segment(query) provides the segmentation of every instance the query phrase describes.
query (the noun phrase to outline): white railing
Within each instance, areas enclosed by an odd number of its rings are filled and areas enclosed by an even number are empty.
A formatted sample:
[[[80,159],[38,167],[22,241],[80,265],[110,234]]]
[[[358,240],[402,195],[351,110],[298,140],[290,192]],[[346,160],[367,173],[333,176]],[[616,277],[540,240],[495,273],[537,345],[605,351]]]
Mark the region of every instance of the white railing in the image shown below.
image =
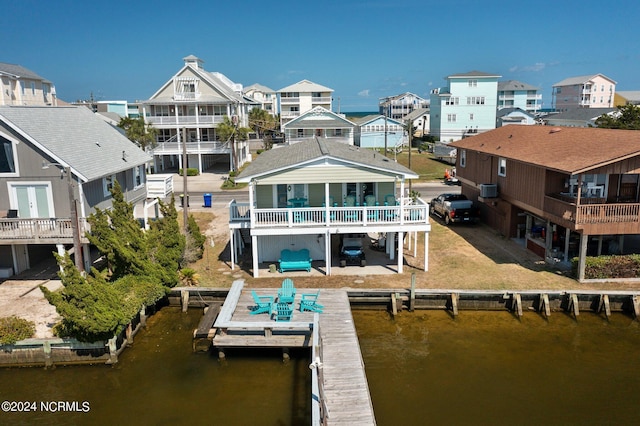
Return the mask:
[[[147,123],[157,126],[160,125],[213,125],[222,123],[224,119],[224,116],[212,115],[201,115],[197,116],[145,116]]]
[[[49,240],[58,239],[73,239],[73,232],[71,224],[71,219],[43,218],[33,218],[31,219],[0,219],[0,240],[36,240],[45,239]],[[83,217],[78,220],[78,228],[81,236],[90,230],[89,225]]]
[[[174,93],[174,100],[179,101],[184,101],[195,100],[200,98],[200,92],[184,92],[180,93]]]
[[[200,153],[204,154],[211,153],[228,153],[230,148],[228,142],[186,142],[186,149],[188,153]],[[166,142],[158,145],[152,150],[152,154],[180,154],[182,151],[182,143],[174,142]]]
[[[300,98],[298,97],[281,97],[281,103],[284,104],[296,104],[300,102]]]
[[[323,207],[281,208],[256,209],[250,210],[248,203],[237,203],[233,200],[230,204],[230,222],[244,222],[251,221],[251,226],[257,228],[278,227],[293,228],[297,227],[358,225],[362,226],[373,225],[395,225],[428,223],[428,205],[422,201],[417,204],[390,206]]]
[[[300,115],[300,112],[296,111],[282,111],[281,113],[281,117],[289,118],[290,117],[296,117]]]
[[[331,97],[312,97],[312,103],[330,103],[331,101]]]
[[[147,198],[165,198],[173,192],[173,175],[169,174],[149,174],[146,176],[147,180],[146,184],[147,194]]]

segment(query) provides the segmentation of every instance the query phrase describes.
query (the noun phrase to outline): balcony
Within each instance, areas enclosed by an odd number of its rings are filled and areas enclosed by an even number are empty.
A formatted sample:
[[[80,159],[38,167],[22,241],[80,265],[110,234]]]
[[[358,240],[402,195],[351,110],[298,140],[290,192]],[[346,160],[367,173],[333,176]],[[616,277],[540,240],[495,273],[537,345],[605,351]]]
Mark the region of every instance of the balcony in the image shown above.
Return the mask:
[[[201,95],[200,92],[184,92],[180,93],[174,93],[174,100],[177,101],[194,101],[200,98]]]
[[[399,226],[410,225],[429,225],[428,204],[419,198],[415,204],[390,206],[322,207],[278,208],[250,209],[248,203],[238,203],[234,200],[230,204],[230,228],[250,227],[254,229],[267,229],[318,228],[375,227],[380,228],[388,227],[389,232],[397,231]]]
[[[300,102],[300,98],[298,97],[281,97],[280,100],[281,100],[281,104],[299,104]]]
[[[73,232],[70,218],[62,218],[64,219],[53,218],[8,219],[4,218],[0,220],[0,242],[3,244],[73,244]],[[85,232],[90,231],[89,225],[84,218],[80,218],[78,226],[82,243],[88,243],[88,241],[84,236]]]
[[[640,203],[606,203],[604,198],[590,197],[581,199],[579,204],[575,203],[576,199],[557,194],[545,196],[544,211],[551,216],[549,219],[573,230],[582,230],[587,234],[621,234],[640,233]]]
[[[211,126],[222,123],[225,117],[221,115],[191,115],[189,116],[147,116],[146,119],[147,123],[156,126],[156,127],[166,125],[206,125]]]
[[[186,142],[186,150],[188,154],[228,154],[230,151],[230,146],[229,142],[221,142],[218,141],[214,142]],[[154,155],[182,155],[182,144],[175,141],[159,143],[151,152]]]
[[[322,96],[324,97],[312,97],[312,103],[316,104],[319,103],[323,103],[327,104],[331,102],[331,97],[326,97]]]

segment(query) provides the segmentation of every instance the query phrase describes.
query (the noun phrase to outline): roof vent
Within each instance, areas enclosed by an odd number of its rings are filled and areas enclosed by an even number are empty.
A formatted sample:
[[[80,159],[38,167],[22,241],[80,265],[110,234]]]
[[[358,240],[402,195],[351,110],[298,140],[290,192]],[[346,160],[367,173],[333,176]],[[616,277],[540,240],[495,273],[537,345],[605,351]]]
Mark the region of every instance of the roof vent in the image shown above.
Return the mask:
[[[555,127],[549,130],[551,131],[548,133],[557,133],[561,131],[562,129],[559,127]]]

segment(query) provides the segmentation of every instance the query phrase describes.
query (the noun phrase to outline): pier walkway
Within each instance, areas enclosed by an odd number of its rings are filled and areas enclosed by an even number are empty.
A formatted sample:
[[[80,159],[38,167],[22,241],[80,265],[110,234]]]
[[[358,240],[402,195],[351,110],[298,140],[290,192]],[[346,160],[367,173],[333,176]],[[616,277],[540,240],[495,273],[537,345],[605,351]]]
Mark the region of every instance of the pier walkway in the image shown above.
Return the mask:
[[[250,309],[254,304],[251,291],[243,290],[244,280],[234,282],[214,324],[215,335],[211,344],[220,351],[232,347],[313,347],[312,364],[314,384],[312,391],[313,424],[342,425],[372,425],[376,424],[361,352],[352,316],[347,291],[338,289],[321,289],[318,301],[325,309],[319,314],[298,311],[301,294],[296,293],[292,320],[288,322],[276,322],[266,314],[250,315]],[[256,294],[275,296],[276,289],[256,289]],[[304,289],[304,293],[315,293],[318,289]]]

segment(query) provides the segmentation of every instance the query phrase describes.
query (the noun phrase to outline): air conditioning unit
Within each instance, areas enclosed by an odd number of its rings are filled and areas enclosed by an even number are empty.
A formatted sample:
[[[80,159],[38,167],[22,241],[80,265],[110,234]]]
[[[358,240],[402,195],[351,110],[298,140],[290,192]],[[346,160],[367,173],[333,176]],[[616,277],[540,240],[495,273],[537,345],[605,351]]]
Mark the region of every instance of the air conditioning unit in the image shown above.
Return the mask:
[[[480,197],[483,198],[496,198],[498,195],[498,189],[496,184],[480,184]]]

